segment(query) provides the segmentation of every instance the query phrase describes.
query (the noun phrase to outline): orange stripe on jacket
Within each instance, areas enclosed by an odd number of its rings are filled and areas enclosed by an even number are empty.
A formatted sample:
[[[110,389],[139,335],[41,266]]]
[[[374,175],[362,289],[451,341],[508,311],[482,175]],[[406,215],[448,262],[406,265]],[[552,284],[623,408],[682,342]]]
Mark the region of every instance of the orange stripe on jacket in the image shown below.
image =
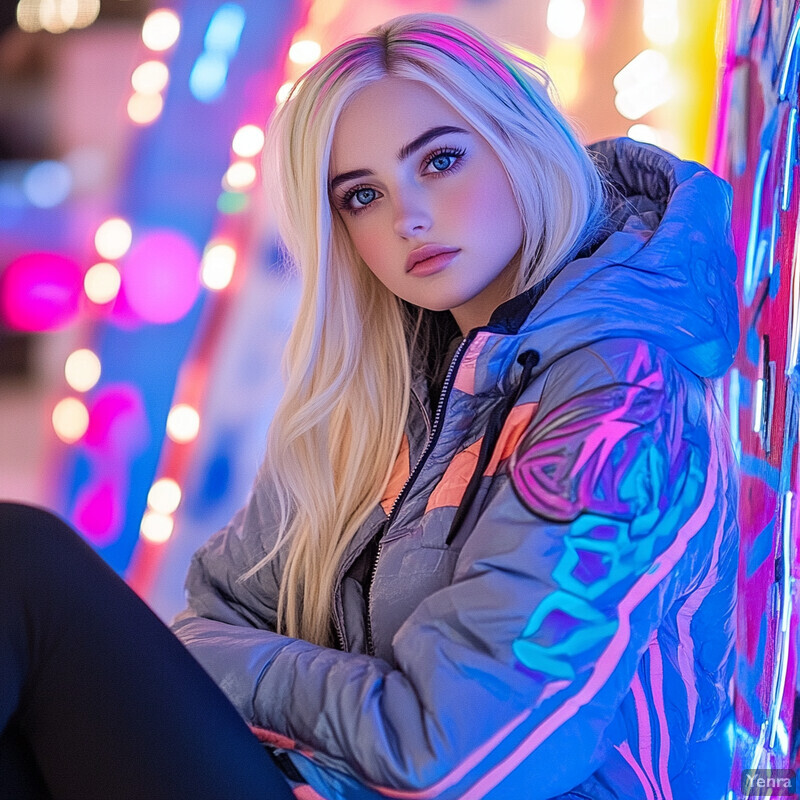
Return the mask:
[[[492,337],[489,332],[484,331],[477,334],[465,353],[462,359],[455,378],[454,384],[454,388],[467,394],[474,395],[475,391],[475,373],[478,359],[486,343]]]
[[[381,504],[384,511],[388,516],[393,505],[406,482],[410,474],[410,453],[408,437],[404,434],[402,438],[401,445],[388,483]]]
[[[454,457],[448,466],[439,482],[430,495],[426,508],[426,512],[439,507],[457,507],[461,501],[476,464],[482,443],[482,437]],[[491,476],[495,474],[501,462],[509,458],[516,448],[530,424],[538,406],[534,401],[513,407],[503,427],[484,475]]]

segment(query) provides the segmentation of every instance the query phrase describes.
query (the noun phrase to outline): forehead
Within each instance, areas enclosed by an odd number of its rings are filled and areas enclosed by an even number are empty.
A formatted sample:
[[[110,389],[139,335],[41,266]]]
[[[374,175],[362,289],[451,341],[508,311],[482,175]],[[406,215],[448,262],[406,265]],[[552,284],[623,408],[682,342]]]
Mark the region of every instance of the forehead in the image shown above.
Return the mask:
[[[385,161],[394,162],[401,147],[432,127],[451,124],[472,131],[472,127],[463,118],[445,99],[425,84],[410,79],[384,77],[359,90],[343,109],[335,128],[332,146],[331,173],[378,166]]]

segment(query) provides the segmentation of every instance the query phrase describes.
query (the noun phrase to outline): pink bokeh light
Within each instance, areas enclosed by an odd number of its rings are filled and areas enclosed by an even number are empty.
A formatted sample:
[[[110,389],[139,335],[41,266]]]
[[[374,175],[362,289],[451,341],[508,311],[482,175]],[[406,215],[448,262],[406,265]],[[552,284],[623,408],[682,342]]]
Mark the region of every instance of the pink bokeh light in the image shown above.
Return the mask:
[[[82,291],[83,271],[76,262],[60,254],[45,252],[32,252],[19,257],[10,263],[0,275],[0,313],[5,323],[11,328],[27,331],[45,331],[61,328],[73,321],[78,313]]]
[[[150,434],[142,392],[135,385],[119,383],[107,386],[95,395],[89,409],[90,423],[82,442],[90,469],[90,478],[76,496],[72,519],[76,526],[90,542],[97,546],[107,546],[119,537],[125,522],[125,510],[129,492],[128,478],[132,461],[148,444]]]
[[[187,314],[194,304],[200,290],[199,275],[200,255],[196,246],[184,235],[172,230],[153,230],[140,236],[121,265],[123,289],[126,301],[132,311],[145,322],[163,324],[177,321]]]

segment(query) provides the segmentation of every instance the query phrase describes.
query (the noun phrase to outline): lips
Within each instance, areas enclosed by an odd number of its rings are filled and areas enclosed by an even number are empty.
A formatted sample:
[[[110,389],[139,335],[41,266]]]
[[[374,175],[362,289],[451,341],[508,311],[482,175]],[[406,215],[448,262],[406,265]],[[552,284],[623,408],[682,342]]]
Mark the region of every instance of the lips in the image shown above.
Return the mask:
[[[436,244],[426,244],[410,252],[406,262],[406,272],[418,274],[435,272],[447,266],[460,251],[460,249]]]

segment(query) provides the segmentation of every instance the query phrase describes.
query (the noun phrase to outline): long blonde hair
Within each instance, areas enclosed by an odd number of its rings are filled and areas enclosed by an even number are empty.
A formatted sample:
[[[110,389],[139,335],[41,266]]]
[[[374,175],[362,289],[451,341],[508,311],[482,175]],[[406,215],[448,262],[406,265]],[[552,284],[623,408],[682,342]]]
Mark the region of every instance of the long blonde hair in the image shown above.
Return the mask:
[[[395,19],[334,49],[303,76],[271,121],[265,153],[265,174],[283,242],[303,281],[299,310],[284,356],[285,392],[272,421],[261,475],[277,498],[280,516],[277,545],[240,578],[245,581],[288,544],[278,603],[279,630],[319,644],[332,644],[331,623],[335,577],[347,546],[384,493],[400,446],[410,398],[412,321],[401,302],[375,278],[357,254],[337,213],[332,211],[328,189],[330,152],[335,125],[346,103],[363,87],[388,75],[419,81],[439,93],[489,143],[506,169],[520,212],[524,231],[520,272],[513,293],[523,291],[564,263],[579,250],[596,227],[602,208],[602,182],[589,156],[549,97],[550,79],[528,54],[500,45],[454,17],[416,13]]]

